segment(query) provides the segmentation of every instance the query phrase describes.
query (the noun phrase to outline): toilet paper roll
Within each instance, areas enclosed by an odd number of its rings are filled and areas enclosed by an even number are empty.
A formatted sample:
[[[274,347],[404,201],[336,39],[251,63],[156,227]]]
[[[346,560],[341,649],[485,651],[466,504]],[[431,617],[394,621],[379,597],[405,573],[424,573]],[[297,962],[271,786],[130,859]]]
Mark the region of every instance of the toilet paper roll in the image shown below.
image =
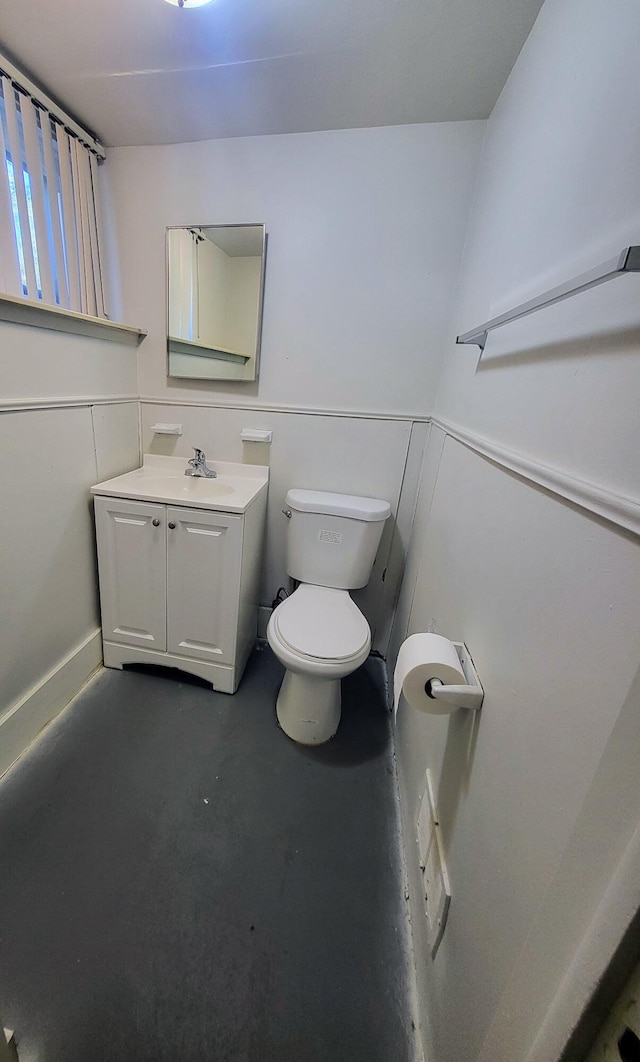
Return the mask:
[[[402,693],[412,709],[425,713],[434,714],[448,714],[457,710],[455,706],[428,696],[425,689],[426,683],[431,679],[438,679],[444,684],[467,684],[455,646],[450,640],[436,634],[428,633],[413,634],[404,641],[400,648],[394,673],[394,717],[397,716],[398,704]]]

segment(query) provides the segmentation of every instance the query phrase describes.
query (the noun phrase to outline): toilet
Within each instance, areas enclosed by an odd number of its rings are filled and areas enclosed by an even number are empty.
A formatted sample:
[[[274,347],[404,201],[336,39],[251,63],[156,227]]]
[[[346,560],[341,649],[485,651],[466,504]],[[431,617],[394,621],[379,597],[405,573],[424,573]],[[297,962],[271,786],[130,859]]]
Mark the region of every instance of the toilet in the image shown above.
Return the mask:
[[[372,639],[368,623],[348,592],[367,585],[390,506],[385,500],[293,488],[287,492],[284,513],[289,519],[287,534],[287,572],[299,584],[295,591],[274,609],[267,628],[267,639],[274,653],[286,669],[276,702],[277,721],[289,737],[303,745],[317,745],[329,740],[338,728],[341,712],[340,680],[358,668],[368,656]]]

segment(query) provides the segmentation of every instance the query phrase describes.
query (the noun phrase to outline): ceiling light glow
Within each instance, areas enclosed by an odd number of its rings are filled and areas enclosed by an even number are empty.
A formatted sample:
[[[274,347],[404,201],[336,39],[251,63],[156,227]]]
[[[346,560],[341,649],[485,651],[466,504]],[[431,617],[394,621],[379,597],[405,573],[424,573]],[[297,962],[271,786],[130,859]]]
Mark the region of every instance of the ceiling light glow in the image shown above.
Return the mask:
[[[169,3],[180,8],[194,8],[206,5],[213,0],[165,0]]]

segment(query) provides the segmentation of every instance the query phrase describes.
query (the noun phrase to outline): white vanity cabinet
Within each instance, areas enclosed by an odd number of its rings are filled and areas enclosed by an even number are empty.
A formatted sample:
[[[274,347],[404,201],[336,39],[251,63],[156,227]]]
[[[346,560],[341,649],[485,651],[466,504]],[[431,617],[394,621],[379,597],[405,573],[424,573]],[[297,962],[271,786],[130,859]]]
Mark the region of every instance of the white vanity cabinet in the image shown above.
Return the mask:
[[[241,514],[118,497],[96,495],[95,508],[104,656],[105,666],[120,667],[127,663],[154,663],[176,667],[209,680],[217,691],[234,693],[256,637],[261,546],[267,490],[262,491]]]

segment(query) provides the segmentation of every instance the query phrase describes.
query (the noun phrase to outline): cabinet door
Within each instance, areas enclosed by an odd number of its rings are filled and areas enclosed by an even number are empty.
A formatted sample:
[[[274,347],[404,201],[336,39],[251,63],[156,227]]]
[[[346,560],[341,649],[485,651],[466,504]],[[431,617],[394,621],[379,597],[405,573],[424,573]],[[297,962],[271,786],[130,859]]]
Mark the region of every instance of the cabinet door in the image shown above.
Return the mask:
[[[167,601],[168,605],[167,648],[171,653],[228,664],[234,664],[236,646],[240,585],[243,517],[201,510],[170,508],[168,512],[167,553]]]
[[[166,651],[166,511],[163,505],[139,502],[116,498],[97,497],[95,501],[103,636],[108,641]]]

